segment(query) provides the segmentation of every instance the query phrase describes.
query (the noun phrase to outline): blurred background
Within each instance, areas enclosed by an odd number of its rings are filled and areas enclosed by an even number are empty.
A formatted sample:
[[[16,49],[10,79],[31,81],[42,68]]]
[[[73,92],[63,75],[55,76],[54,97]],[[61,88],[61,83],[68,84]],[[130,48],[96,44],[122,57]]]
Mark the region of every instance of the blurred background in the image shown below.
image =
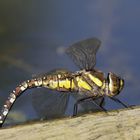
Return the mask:
[[[23,81],[29,79],[34,75],[52,70],[56,68],[65,68],[71,71],[79,70],[68,56],[64,52],[65,48],[77,41],[88,38],[95,37],[99,38],[102,42],[101,47],[97,54],[97,62],[96,68],[106,73],[106,74],[111,71],[119,75],[125,79],[125,87],[118,98],[126,103],[134,105],[140,105],[140,71],[139,73],[140,66],[139,55],[140,47],[139,49],[140,31],[140,1],[114,0],[68,0],[39,0],[41,1],[35,0],[1,0],[0,3],[0,108],[2,106],[12,90]],[[28,90],[17,100],[7,118],[7,123],[20,122],[25,122],[23,121],[39,118],[32,104],[32,93],[35,89],[33,90]],[[122,108],[120,106],[106,98],[105,107],[108,109]]]

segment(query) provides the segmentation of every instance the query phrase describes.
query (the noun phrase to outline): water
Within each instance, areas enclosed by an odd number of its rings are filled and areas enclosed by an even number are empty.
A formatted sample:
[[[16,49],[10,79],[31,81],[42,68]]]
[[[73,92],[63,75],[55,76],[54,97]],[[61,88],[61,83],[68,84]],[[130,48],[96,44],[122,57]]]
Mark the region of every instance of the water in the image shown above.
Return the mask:
[[[129,104],[138,105],[140,104],[139,97],[140,99],[140,85],[139,87],[140,79],[140,75],[139,70],[140,66],[139,55],[139,41],[140,31],[139,27],[140,23],[139,8],[140,1],[123,1],[119,0],[117,1],[107,0],[93,1],[75,0],[67,1],[63,0],[55,1],[54,0],[48,1],[34,1],[34,3],[30,0],[16,0],[11,2],[1,1],[0,6],[1,11],[0,18],[1,21],[0,26],[0,89],[0,105],[2,105],[12,90],[21,82],[32,77],[32,75],[48,71],[55,68],[66,68],[72,71],[79,70],[74,64],[64,53],[64,48],[77,41],[91,37],[97,37],[102,41],[102,45],[97,55],[97,63],[96,67],[106,73],[111,71],[121,75],[125,80],[125,88],[119,96],[119,99]],[[31,97],[32,90],[28,91],[19,98],[13,107],[11,111],[20,111],[26,116],[26,120],[37,118],[37,115],[32,106]],[[111,109],[119,108],[121,107],[108,99],[106,103],[106,108]]]

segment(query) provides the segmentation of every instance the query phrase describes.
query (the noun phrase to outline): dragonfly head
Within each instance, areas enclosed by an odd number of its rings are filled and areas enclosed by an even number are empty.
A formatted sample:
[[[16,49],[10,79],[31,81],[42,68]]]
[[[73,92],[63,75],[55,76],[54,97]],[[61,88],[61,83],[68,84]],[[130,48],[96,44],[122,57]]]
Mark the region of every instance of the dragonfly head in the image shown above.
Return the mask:
[[[108,88],[109,94],[107,95],[113,96],[118,95],[122,90],[124,86],[124,80],[122,78],[111,72],[109,73],[108,74],[108,78],[107,76],[108,82]]]

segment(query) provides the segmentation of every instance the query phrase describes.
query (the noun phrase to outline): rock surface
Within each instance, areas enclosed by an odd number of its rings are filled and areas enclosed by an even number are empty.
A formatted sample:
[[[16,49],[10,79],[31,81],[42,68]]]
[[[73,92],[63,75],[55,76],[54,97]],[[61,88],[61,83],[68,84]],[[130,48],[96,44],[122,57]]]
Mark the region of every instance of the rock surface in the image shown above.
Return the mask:
[[[140,107],[136,107],[133,109],[125,109],[112,111],[105,113],[106,112],[101,112],[86,114],[77,117],[71,118],[66,118],[58,119],[50,121],[43,121],[28,123],[21,125],[10,127],[11,128],[0,129],[0,140],[88,140],[106,140],[104,139],[111,140],[140,140]]]

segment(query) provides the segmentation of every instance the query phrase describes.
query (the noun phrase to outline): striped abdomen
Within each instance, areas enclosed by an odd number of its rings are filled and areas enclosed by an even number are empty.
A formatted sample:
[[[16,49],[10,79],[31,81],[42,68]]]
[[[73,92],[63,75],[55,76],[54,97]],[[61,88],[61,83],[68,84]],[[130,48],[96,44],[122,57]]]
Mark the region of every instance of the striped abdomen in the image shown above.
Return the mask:
[[[18,97],[26,90],[32,88],[40,87],[44,87],[55,90],[62,91],[70,91],[75,90],[75,85],[72,77],[70,77],[70,73],[65,71],[54,71],[53,73],[49,74],[45,74],[45,76],[40,76],[36,78],[34,78],[30,80],[25,81],[15,88],[16,89],[12,91],[9,96],[2,108],[0,116],[0,125],[2,125],[12,106]]]

